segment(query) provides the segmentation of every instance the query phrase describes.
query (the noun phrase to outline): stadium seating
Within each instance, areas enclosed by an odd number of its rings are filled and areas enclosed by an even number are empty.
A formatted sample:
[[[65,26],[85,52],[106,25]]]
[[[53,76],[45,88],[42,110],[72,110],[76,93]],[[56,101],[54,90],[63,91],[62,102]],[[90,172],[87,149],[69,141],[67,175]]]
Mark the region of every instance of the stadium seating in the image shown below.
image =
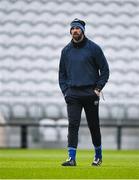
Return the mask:
[[[58,70],[60,54],[63,47],[70,41],[69,26],[70,22],[75,18],[80,18],[86,21],[86,35],[101,46],[106,56],[109,63],[111,72],[109,82],[104,89],[105,101],[101,100],[100,105],[100,115],[101,119],[137,119],[139,116],[138,110],[139,104],[138,100],[139,96],[139,41],[137,40],[139,37],[139,7],[139,1],[127,0],[85,0],[72,0],[68,1],[60,0],[13,0],[1,0],[0,3],[0,111],[5,117],[8,120],[19,118],[38,119],[38,120],[46,118],[50,119],[62,118],[66,118],[66,112],[64,100],[58,84]]]

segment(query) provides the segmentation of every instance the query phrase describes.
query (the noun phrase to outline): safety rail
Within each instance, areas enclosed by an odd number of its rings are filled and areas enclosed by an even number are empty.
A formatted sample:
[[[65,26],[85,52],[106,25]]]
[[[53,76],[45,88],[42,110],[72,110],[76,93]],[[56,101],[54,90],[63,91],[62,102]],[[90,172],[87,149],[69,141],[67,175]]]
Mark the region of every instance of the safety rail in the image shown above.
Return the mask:
[[[61,127],[59,128],[66,127],[68,126],[64,124],[55,124],[51,125],[35,123],[0,123],[0,127],[20,127],[20,148],[28,148],[28,128],[31,127],[51,127],[56,128]],[[111,128],[116,128],[117,130],[116,140],[117,142],[117,149],[119,150],[121,149],[122,139],[122,129],[125,128],[139,128],[139,124],[121,124],[123,123],[119,124],[104,124],[106,123],[102,124],[101,122],[100,126],[102,127]],[[87,127],[87,124],[81,124],[81,127]]]

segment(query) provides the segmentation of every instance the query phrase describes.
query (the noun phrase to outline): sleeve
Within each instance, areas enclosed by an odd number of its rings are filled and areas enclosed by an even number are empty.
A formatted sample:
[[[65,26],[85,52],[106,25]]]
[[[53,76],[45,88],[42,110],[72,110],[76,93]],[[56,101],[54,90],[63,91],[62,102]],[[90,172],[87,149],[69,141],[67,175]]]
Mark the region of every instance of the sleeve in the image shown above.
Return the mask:
[[[97,45],[96,50],[95,59],[97,67],[98,67],[99,71],[100,75],[99,73],[99,78],[96,84],[96,89],[97,89],[101,91],[105,85],[109,78],[109,73],[110,73],[109,71],[109,67],[106,59],[100,47],[98,46]]]
[[[68,87],[67,82],[67,77],[66,68],[64,60],[65,59],[64,52],[62,49],[61,58],[60,56],[59,70],[59,85],[63,94],[64,95]]]

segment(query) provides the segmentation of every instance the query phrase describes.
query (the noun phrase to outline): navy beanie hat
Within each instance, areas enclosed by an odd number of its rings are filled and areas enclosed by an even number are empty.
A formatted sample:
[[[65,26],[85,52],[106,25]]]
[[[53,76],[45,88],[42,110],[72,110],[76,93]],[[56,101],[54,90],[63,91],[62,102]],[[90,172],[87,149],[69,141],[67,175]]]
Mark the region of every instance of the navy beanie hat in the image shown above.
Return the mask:
[[[71,29],[74,27],[78,27],[82,30],[83,34],[85,30],[85,22],[84,21],[77,18],[73,20],[70,25],[71,26],[70,31],[71,33]]]

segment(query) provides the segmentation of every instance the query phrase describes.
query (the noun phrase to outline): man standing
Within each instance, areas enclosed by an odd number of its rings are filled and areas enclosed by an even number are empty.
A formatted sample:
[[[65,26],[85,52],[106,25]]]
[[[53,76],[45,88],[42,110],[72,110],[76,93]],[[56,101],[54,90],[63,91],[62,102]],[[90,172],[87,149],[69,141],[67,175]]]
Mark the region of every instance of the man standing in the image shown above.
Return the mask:
[[[70,33],[72,37],[71,42],[62,50],[59,67],[59,84],[66,101],[67,107],[69,125],[68,126],[68,149],[69,157],[67,161],[63,163],[62,162],[62,166],[76,166],[76,151],[78,143],[78,132],[80,124],[82,107],[84,108],[86,116],[89,129],[91,134],[92,142],[94,146],[95,152],[95,156],[92,165],[97,166],[102,163],[102,154],[101,137],[98,112],[100,92],[105,85],[108,80],[109,76],[109,69],[108,64],[104,55],[100,47],[85,36],[85,22],[78,19],[74,19],[71,23]]]

